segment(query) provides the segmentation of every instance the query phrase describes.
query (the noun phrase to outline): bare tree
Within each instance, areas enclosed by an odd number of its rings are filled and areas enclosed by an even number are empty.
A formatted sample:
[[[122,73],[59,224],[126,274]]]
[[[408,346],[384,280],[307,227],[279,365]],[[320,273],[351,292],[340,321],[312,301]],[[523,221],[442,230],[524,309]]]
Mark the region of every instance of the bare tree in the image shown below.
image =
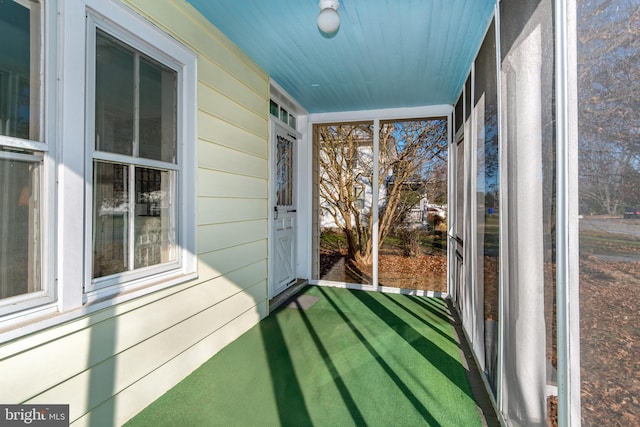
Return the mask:
[[[432,119],[382,123],[379,139],[380,154],[378,164],[378,173],[380,185],[379,206],[372,206],[373,174],[373,129],[370,123],[348,123],[318,126],[320,180],[319,191],[321,206],[331,217],[335,226],[341,230],[346,238],[348,259],[359,267],[372,265],[373,244],[370,235],[373,224],[372,209],[379,209],[378,240],[379,246],[393,229],[422,198],[429,197],[440,202],[446,199],[447,128],[445,119]]]
[[[640,168],[640,87],[637,83],[640,79],[640,5],[637,1],[623,0],[602,0],[591,2],[582,2],[578,9],[578,44],[579,54],[578,73],[580,140],[580,177],[581,209],[586,213],[617,213],[626,205],[638,204],[640,197],[637,187]]]

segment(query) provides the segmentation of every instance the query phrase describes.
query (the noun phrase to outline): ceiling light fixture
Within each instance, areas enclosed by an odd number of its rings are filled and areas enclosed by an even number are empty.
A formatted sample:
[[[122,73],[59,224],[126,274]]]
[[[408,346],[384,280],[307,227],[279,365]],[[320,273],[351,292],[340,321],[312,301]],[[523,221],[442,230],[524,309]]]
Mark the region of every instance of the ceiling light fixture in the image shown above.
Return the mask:
[[[331,34],[336,32],[340,25],[340,18],[337,11],[340,5],[337,0],[320,0],[319,5],[321,10],[318,16],[317,23],[320,30],[326,34]]]

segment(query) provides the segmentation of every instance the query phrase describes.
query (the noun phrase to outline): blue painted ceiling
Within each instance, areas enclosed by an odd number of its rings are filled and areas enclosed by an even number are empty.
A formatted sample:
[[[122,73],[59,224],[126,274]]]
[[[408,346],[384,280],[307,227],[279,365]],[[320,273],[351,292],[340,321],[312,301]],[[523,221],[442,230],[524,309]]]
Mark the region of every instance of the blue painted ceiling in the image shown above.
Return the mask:
[[[318,0],[187,0],[260,66],[310,113],[348,111],[446,104],[453,104],[458,96],[492,15],[495,0],[340,0],[339,12],[341,23],[338,32],[329,39],[317,29]]]

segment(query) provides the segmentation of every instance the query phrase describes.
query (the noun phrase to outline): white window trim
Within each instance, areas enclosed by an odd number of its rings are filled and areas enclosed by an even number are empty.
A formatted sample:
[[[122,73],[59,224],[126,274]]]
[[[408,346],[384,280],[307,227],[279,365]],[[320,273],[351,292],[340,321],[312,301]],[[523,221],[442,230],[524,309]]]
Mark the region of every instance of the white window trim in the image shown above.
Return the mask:
[[[84,276],[83,280],[84,288],[83,303],[92,302],[112,295],[154,284],[153,290],[195,277],[195,173],[195,168],[189,166],[195,164],[195,55],[167,35],[132,13],[120,4],[112,1],[88,0],[86,4],[86,41],[85,62],[87,70],[85,118],[86,130],[84,141],[85,163],[85,206]],[[91,81],[95,75],[95,37],[97,28],[102,30],[177,72],[177,164],[141,159],[136,159],[134,163],[176,171],[175,188],[175,211],[177,255],[176,261],[126,272],[116,275],[96,279],[92,279],[93,248],[92,234],[93,220],[92,203],[93,160],[99,159],[117,160],[118,156],[107,153],[95,153],[92,143],[93,139],[95,85]],[[131,158],[126,155],[126,164],[131,163]]]
[[[196,184],[197,54],[116,0],[78,0],[73,2],[53,0],[44,0],[42,16],[46,25],[42,33],[44,80],[43,108],[45,115],[41,120],[42,142],[18,140],[14,138],[0,137],[0,142],[11,139],[11,144],[43,153],[44,165],[41,176],[42,212],[42,278],[47,296],[38,300],[37,305],[21,306],[24,310],[0,317],[0,343],[52,326],[84,316],[90,313],[174,286],[197,278],[196,235]],[[168,271],[154,271],[152,275],[133,279],[126,283],[84,293],[84,289],[91,283],[92,241],[90,222],[92,169],[86,165],[87,63],[87,32],[88,14],[103,28],[114,28],[126,36],[124,42],[178,71],[178,110],[183,115],[178,117],[178,162],[181,166],[176,178],[177,195],[177,226],[179,263]]]
[[[57,38],[55,21],[57,0],[49,0],[41,3],[39,40],[40,48],[40,86],[39,90],[40,104],[38,108],[39,116],[40,140],[29,140],[0,135],[0,145],[8,146],[22,150],[34,152],[31,154],[24,154],[24,159],[42,157],[39,181],[40,207],[40,268],[41,290],[39,291],[7,298],[0,301],[0,326],[6,321],[10,322],[29,314],[41,315],[55,311],[56,288],[55,287],[53,261],[55,252],[52,244],[54,240],[45,235],[46,230],[51,230],[55,220],[54,196],[55,166],[53,160],[56,145],[55,118],[56,88],[56,77],[54,72],[47,72],[56,69],[56,54],[52,51],[56,45]],[[28,8],[32,6],[27,2],[16,0],[16,3]],[[21,155],[13,153],[12,158]],[[8,159],[9,154],[1,156]]]

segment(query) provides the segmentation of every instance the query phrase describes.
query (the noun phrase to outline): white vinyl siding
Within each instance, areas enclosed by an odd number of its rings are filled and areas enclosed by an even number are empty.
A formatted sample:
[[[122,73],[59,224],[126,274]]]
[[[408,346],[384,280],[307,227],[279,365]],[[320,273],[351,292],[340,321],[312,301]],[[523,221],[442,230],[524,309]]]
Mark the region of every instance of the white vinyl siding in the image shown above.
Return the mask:
[[[219,120],[201,111],[198,116],[198,135],[201,141],[211,142],[220,145],[230,147],[248,154],[252,154],[266,159],[268,155],[268,146],[265,142],[263,136],[248,133],[244,130],[230,123]]]
[[[198,159],[198,167],[205,169],[217,170],[239,175],[250,176],[266,179],[268,176],[268,160],[265,158],[246,153],[213,143],[201,142],[198,147],[199,156]]]

